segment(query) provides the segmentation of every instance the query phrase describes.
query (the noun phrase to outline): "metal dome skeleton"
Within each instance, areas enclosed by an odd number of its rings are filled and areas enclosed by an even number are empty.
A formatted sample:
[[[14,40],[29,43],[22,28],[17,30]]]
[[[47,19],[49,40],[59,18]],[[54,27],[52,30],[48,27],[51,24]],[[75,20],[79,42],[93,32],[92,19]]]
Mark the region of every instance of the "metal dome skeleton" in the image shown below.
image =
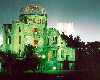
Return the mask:
[[[44,8],[39,5],[33,4],[29,4],[31,5],[28,5],[25,7],[21,9],[21,14],[46,14],[46,12]]]

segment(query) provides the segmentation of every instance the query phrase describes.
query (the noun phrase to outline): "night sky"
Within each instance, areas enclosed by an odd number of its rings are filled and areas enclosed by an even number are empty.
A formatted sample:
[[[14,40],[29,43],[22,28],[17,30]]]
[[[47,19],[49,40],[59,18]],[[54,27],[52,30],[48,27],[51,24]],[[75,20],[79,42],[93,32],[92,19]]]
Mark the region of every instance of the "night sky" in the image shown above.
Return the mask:
[[[84,41],[100,41],[100,0],[37,0],[39,4],[43,6],[46,10],[48,14],[48,20],[49,25],[55,25],[56,23],[63,22],[72,22],[74,23],[75,35],[80,35],[81,39]],[[20,8],[21,8],[26,5],[32,3],[34,3],[35,0],[0,0],[0,25],[1,27],[3,23],[11,23],[12,20],[14,20],[18,19],[19,13]]]

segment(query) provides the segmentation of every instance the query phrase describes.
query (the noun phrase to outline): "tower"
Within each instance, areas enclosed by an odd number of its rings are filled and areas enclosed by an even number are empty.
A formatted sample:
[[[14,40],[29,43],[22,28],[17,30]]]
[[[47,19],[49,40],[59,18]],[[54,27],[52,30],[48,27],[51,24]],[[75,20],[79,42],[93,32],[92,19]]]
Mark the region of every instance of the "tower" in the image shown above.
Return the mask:
[[[36,47],[37,51],[37,53],[45,53],[43,52],[44,47],[47,43],[46,40],[47,42],[46,38],[47,40],[46,36],[47,20],[47,15],[45,9],[43,8],[39,5],[31,4],[32,5],[25,6],[25,7],[21,9],[21,14],[20,12],[19,20],[15,21],[12,22],[12,28],[10,30],[11,30],[9,34],[7,34],[5,38],[4,38],[6,42],[3,44],[5,44],[4,47],[9,46],[5,49],[7,50],[9,49],[12,53],[16,54],[17,57],[22,57],[24,56],[23,52],[24,52],[25,45],[28,45],[29,44],[33,46],[34,47]],[[10,40],[10,43],[5,43],[8,42],[9,42]],[[10,29],[6,29],[8,30]]]

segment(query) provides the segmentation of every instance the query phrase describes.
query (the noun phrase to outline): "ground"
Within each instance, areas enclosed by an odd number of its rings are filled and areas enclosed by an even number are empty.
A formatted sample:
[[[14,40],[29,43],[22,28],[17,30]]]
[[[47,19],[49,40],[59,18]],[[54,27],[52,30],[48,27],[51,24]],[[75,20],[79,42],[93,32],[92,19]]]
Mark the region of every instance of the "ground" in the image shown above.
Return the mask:
[[[64,73],[60,74],[47,74],[39,73],[27,72],[23,74],[18,74],[11,76],[13,75],[10,75],[3,73],[0,75],[0,80],[80,80],[80,77],[77,75],[81,74],[77,72],[79,71],[65,71]]]

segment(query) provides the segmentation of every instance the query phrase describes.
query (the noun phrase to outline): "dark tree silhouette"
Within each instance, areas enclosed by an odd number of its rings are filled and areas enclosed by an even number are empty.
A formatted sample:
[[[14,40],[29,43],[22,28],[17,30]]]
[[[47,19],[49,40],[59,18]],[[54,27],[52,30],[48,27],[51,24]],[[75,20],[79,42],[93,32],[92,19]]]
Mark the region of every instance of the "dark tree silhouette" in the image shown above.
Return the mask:
[[[86,42],[81,41],[80,37],[78,36],[74,38],[72,37],[74,36],[70,35],[68,36],[63,33],[61,36],[63,40],[64,39],[68,45],[68,46],[76,49],[76,70],[82,71],[80,72],[83,74],[80,75],[82,79],[83,80],[92,80],[90,79],[95,80],[99,80],[100,78],[99,76],[100,72],[100,42],[98,41],[93,42],[89,42],[85,43]],[[89,77],[86,76],[87,74],[88,76]]]
[[[22,72],[26,70],[30,70],[29,69],[33,70],[33,71],[37,69],[37,67],[40,63],[41,62],[41,58],[40,58],[36,55],[34,49],[36,48],[31,45],[27,45],[26,47],[25,45],[25,49],[26,57],[22,60],[16,60],[17,63],[15,64],[20,65],[16,67],[18,73],[20,71],[21,72],[22,70]]]
[[[22,73],[26,70],[31,70],[35,71],[36,70],[38,65],[40,64],[41,60],[34,52],[34,47],[30,45],[26,46],[25,49],[26,57],[24,59],[20,60],[21,59],[16,59],[16,55],[15,57],[14,55],[9,53],[8,55],[8,53],[0,52],[0,60],[3,61],[5,72],[6,72],[11,75],[17,74],[21,74]]]
[[[68,36],[63,33],[61,35],[62,39],[64,39],[68,45],[69,47],[76,48],[76,49],[81,47],[85,45],[85,43],[83,42],[81,42],[81,40],[79,36],[78,36],[74,38],[73,38],[72,34]]]

